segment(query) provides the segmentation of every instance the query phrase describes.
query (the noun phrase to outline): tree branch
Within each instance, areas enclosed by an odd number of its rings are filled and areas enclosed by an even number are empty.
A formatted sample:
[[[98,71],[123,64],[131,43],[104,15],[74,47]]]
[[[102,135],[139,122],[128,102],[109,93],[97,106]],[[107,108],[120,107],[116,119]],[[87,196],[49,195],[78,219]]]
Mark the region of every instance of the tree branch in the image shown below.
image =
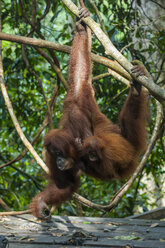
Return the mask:
[[[43,88],[42,81],[41,79],[35,71],[31,68],[28,58],[27,59],[26,49],[25,45],[22,45],[22,56],[27,68],[27,69],[29,72],[30,73],[35,77],[38,82],[39,85],[41,89],[42,94],[44,98],[46,104],[48,117],[49,121],[49,127],[51,130],[52,126],[52,119],[51,114],[50,107],[48,103],[47,96],[46,98],[45,92]]]
[[[66,90],[68,87],[68,83],[65,79],[60,69],[51,59],[47,54],[47,53],[42,50],[41,48],[35,47],[36,50],[49,62],[52,68],[57,74],[59,78],[63,84]]]
[[[107,73],[104,73],[96,76],[92,78],[92,82],[97,81],[103,78],[105,78],[111,76],[112,76],[117,80],[127,85],[128,86],[130,86],[130,81],[126,79],[116,72],[110,69],[109,68]]]
[[[2,212],[1,211],[0,216],[7,216],[18,215],[27,214],[31,213],[31,210],[26,210],[22,211],[16,211]]]
[[[17,132],[25,146],[26,146],[35,159],[37,163],[41,166],[46,173],[48,173],[48,169],[46,165],[43,161],[39,156],[25,136],[22,130],[14,113],[14,111],[10,100],[4,83],[4,79],[2,75],[2,69],[0,66],[0,84],[3,96],[7,107],[12,120],[15,127],[17,131]]]
[[[110,69],[108,69],[109,74],[113,76],[114,78],[123,83],[130,87],[130,81],[126,79],[116,72]]]
[[[35,144],[40,136],[40,135],[44,129],[48,124],[48,114],[47,114],[42,124],[34,138],[32,142],[32,145]],[[22,158],[24,157],[28,150],[28,148],[25,148],[17,157],[6,163],[0,166],[0,169],[7,166],[12,164],[18,161]],[[56,98],[58,94],[59,85],[57,85],[56,89],[53,94],[52,98],[50,102],[50,107],[53,111],[54,106],[55,102],[54,104]]]
[[[45,39],[40,30],[41,23],[40,25],[40,23],[43,18],[48,14],[50,7],[50,0],[47,0],[46,3],[46,8],[42,16],[36,20],[36,14],[35,16],[36,10],[36,0],[33,0],[32,7],[32,21],[29,19],[24,8],[24,5],[22,4],[22,0],[19,0],[20,5],[22,12],[23,15],[28,24],[31,26],[31,30],[28,36],[31,36],[32,33],[36,32],[41,39],[45,40]],[[62,84],[63,82],[66,89],[67,85],[65,78],[64,78],[60,69],[60,65],[58,60],[54,52],[51,48],[48,48],[48,51],[52,58],[54,63],[53,69],[54,69],[57,75],[57,84],[59,84],[61,79]],[[51,60],[48,55],[46,56],[49,58],[50,62]],[[42,50],[40,48],[40,54]],[[36,46],[35,48],[37,49]],[[52,64],[51,65],[52,67]]]
[[[37,162],[43,169],[44,170],[48,173],[48,169],[44,162],[42,160],[36,152],[29,141],[26,138],[22,130],[14,113],[12,105],[7,92],[4,82],[3,64],[2,61],[1,42],[0,41],[0,85],[5,102],[12,120],[15,127],[22,141],[31,153]]]
[[[108,35],[107,31],[104,24],[103,18],[102,18],[100,13],[94,1],[93,0],[89,0],[90,3],[94,9],[96,14],[98,18],[102,28],[105,34]]]
[[[125,70],[129,72],[131,76],[135,79],[141,84],[148,89],[153,96],[159,100],[157,101],[164,102],[165,100],[165,90],[160,87],[160,86],[155,84],[150,76],[149,78],[148,78],[144,76],[141,76],[137,78],[131,73],[131,69],[133,66],[116,48],[112,43],[107,36],[101,29],[99,25],[90,17],[85,17],[87,18],[82,18],[83,22],[87,24],[91,29],[103,46],[104,46],[106,54],[113,57]],[[77,16],[78,16],[78,9],[76,5],[70,0],[61,0],[70,11]]]
[[[66,53],[70,53],[71,49],[71,47],[57,43],[44,40],[40,39],[29,38],[24,36],[12,35],[7,34],[2,32],[0,32],[0,40],[4,40],[12,42],[16,42],[22,44],[31,45],[35,47],[45,48],[49,48]],[[91,55],[93,62],[99,63],[108,67],[122,75],[128,79],[131,79],[131,77],[129,73],[120,66],[118,65],[113,61],[109,59],[102,56],[97,55],[93,53]]]
[[[4,199],[0,198],[0,204],[4,210],[9,211],[10,211],[10,209],[7,205],[3,200]]]

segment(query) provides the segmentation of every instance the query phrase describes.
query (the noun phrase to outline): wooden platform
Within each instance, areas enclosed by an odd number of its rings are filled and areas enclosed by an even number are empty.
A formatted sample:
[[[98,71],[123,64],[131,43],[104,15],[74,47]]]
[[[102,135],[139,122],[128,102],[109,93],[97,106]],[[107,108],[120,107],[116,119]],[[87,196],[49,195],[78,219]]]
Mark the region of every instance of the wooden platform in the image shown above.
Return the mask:
[[[9,241],[9,248],[18,248],[22,247],[29,248],[38,248],[55,247],[64,248],[82,247],[86,248],[99,247],[103,248],[108,247],[143,248],[165,248],[165,221],[147,220],[104,218],[70,217],[66,217],[54,216],[51,223],[35,221],[37,220],[31,215],[23,215],[21,216],[12,216],[0,217],[0,235],[4,235]]]

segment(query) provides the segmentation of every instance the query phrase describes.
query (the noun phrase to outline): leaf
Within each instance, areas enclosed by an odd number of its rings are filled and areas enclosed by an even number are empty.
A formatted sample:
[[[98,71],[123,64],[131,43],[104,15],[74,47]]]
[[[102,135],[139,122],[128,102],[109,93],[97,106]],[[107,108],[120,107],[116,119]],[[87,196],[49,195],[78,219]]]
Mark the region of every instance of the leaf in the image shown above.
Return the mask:
[[[149,227],[153,228],[160,225],[158,224],[160,223],[154,223]]]
[[[133,235],[127,236],[122,235],[120,236],[115,236],[114,239],[123,240],[138,240],[142,238],[138,237],[137,237]]]
[[[19,241],[24,240],[29,238],[29,236],[23,236],[19,238]]]

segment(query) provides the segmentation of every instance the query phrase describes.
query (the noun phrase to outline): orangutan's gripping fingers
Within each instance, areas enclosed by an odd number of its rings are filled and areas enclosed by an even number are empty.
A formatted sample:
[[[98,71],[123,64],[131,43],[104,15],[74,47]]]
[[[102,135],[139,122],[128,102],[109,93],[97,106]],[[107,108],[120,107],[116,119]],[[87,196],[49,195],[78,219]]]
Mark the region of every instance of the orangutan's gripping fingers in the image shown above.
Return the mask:
[[[51,213],[47,205],[42,199],[41,196],[38,200],[38,211],[39,219],[46,220],[50,220],[51,218]]]
[[[149,75],[144,65],[139,61],[138,63],[138,60],[136,64],[132,64],[134,65],[132,69],[131,68],[131,73],[134,73],[136,77],[142,76],[149,77]]]
[[[79,8],[79,18],[82,19],[80,18],[85,18],[89,16],[90,16],[90,15],[89,11],[85,8]]]

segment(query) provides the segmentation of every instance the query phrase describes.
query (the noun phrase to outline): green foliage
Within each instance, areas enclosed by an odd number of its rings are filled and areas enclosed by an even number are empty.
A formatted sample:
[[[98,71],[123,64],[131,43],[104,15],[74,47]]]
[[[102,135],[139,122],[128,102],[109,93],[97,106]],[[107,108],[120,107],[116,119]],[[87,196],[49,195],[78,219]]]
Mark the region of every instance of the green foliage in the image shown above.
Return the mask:
[[[47,110],[44,98],[37,80],[28,70],[22,57],[21,45],[19,44],[3,41],[3,63],[5,75],[5,83],[16,115],[24,133],[29,140],[32,141],[43,121],[46,115]],[[30,154],[27,153],[22,159],[8,167],[1,169],[0,188],[1,196],[10,208],[14,210],[21,210],[26,209],[34,195],[47,184],[44,174]],[[114,44],[119,50],[133,40],[132,34],[135,30],[135,22],[138,24],[140,20],[139,13],[130,5],[130,1],[119,0],[107,1],[96,0],[95,2],[99,10],[108,34]],[[145,171],[141,174],[116,208],[110,213],[107,212],[105,216],[116,217],[124,217],[133,214],[139,205],[145,211],[149,206],[149,200],[147,195],[138,193],[147,187],[140,180],[146,171],[147,175],[151,172],[155,179],[164,173],[163,162],[165,158],[163,157],[162,144],[165,140],[162,137],[163,141],[157,143],[146,165]],[[61,1],[55,1],[51,0],[51,7],[49,12],[41,22],[38,28],[45,39],[51,41],[67,45],[71,45],[74,29],[75,18],[63,5]],[[153,60],[146,61],[145,53],[149,55],[157,52],[163,55],[165,48],[165,30],[154,32],[150,27],[146,31],[143,25],[136,31],[136,36],[138,43],[131,46],[124,51],[124,55],[130,60],[139,59],[144,62],[149,71],[155,73],[156,71]],[[94,83],[97,100],[102,112],[108,116],[113,122],[118,123],[118,114],[127,95],[127,90],[117,98],[113,98],[118,94],[126,87],[114,78],[104,78]],[[0,93],[0,163],[3,164],[17,157],[24,149],[24,147],[14,127],[5,105],[1,92]],[[96,203],[103,204],[108,204],[113,195],[120,189],[124,182],[112,181],[114,182],[101,182],[82,175],[81,182],[81,186],[79,193]],[[6,33],[26,36],[31,29],[30,25],[26,21],[22,14],[21,8],[18,1],[4,0],[2,3],[2,31]],[[48,100],[50,100],[57,84],[57,76],[48,62],[31,46],[26,46],[26,51],[30,66],[42,80],[44,90]],[[63,103],[66,94],[65,90],[61,83],[57,99],[53,116],[53,124],[55,128],[61,116]],[[65,214],[76,215],[78,211],[74,200],[55,210],[57,214]],[[63,75],[67,80],[68,60],[68,55],[61,52],[54,52],[60,63],[60,67]],[[98,40],[94,37],[93,39],[92,50],[99,55],[105,56],[104,49]],[[40,18],[43,13],[46,6],[46,0],[37,1],[37,8],[36,17]],[[40,138],[34,147],[41,157],[44,135],[47,131],[47,127],[42,133]],[[83,215],[90,216],[101,216],[101,212],[82,206]],[[93,69],[93,76],[107,72],[107,68],[99,64],[94,64]],[[25,10],[29,19],[32,20],[32,1],[23,1]],[[150,134],[153,129],[155,118],[155,103],[153,99],[151,106],[151,124],[149,130]],[[93,19],[99,23],[99,19],[89,1],[86,1],[86,5],[91,13]],[[142,37],[148,39],[149,45],[145,49],[143,45]],[[34,32],[32,38],[40,38],[38,34]],[[43,50],[49,55],[48,50]]]

